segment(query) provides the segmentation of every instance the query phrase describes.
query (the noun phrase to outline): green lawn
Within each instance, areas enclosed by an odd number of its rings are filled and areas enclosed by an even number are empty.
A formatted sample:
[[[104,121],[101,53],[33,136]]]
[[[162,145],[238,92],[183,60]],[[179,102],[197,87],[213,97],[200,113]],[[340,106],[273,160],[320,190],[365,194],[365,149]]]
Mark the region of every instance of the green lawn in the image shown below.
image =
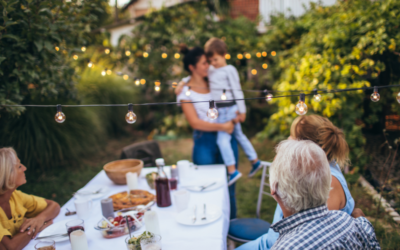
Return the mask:
[[[85,157],[79,161],[79,165],[70,168],[75,170],[67,170],[50,173],[41,173],[39,177],[27,175],[28,183],[21,187],[22,191],[55,200],[62,205],[71,198],[72,193],[82,187],[98,173],[106,163],[119,158],[123,147],[134,142],[131,137],[126,139],[114,140],[109,141],[106,148],[97,154]],[[351,191],[356,203],[356,207],[360,207],[374,226],[376,231],[377,236],[381,244],[382,249],[400,249],[400,231],[399,226],[392,221],[390,217],[382,212],[377,217],[376,206],[372,200],[354,180],[356,178],[349,178]],[[238,181],[236,193],[237,196],[238,218],[252,217],[256,217],[256,205],[258,197],[261,173],[250,179],[247,176],[251,166],[249,162],[242,151],[240,151],[240,159],[239,170],[243,173],[243,177]],[[193,143],[191,138],[177,140],[163,141],[159,142],[163,156],[167,164],[173,164],[182,159],[191,159]],[[267,141],[262,142],[252,142],[261,160],[270,161],[274,158],[274,144]],[[263,196],[261,212],[261,218],[272,223],[276,203],[271,197]]]

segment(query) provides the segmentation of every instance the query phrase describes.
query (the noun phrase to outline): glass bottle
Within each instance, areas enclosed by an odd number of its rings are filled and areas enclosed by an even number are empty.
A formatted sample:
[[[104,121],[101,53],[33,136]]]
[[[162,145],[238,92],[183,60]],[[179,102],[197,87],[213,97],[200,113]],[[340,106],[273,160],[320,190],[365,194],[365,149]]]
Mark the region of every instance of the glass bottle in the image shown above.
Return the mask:
[[[164,167],[165,163],[163,158],[158,158],[160,159],[156,159],[156,163],[158,171],[158,176],[155,181],[156,191],[156,195],[157,203],[158,207],[167,207],[171,205],[171,197],[170,192],[169,181],[167,176],[164,171],[163,167]]]

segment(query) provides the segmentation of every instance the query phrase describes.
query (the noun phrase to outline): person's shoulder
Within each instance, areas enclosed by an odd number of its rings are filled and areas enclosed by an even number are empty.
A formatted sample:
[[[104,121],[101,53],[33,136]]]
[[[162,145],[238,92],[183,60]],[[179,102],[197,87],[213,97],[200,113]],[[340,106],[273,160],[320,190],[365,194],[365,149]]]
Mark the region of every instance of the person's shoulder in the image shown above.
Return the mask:
[[[191,96],[187,96],[186,93],[189,89],[190,88],[186,85],[184,85],[181,92],[177,97],[178,102],[182,101],[183,100],[191,100]]]
[[[228,64],[230,65],[228,65],[224,67],[227,71],[232,72],[238,72],[236,68],[237,67],[233,67],[235,66]]]

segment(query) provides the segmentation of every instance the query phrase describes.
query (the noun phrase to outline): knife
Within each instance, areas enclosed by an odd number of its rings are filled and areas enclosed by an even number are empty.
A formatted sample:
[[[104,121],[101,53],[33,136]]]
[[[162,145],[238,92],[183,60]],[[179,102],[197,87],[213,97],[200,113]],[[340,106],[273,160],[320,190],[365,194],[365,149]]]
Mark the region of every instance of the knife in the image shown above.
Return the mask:
[[[68,233],[64,233],[66,234],[58,234],[46,236],[38,237],[35,239],[38,240],[48,238],[53,238],[64,237],[68,236]]]
[[[203,191],[208,188],[216,184],[216,182],[214,182],[206,186],[203,186],[200,191]]]

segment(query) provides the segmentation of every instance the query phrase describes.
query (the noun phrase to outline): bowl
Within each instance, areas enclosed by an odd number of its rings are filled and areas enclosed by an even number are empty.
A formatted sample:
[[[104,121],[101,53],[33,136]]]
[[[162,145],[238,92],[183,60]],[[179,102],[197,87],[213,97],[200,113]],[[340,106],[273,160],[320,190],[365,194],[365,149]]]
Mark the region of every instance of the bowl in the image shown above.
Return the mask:
[[[118,237],[129,234],[128,224],[129,224],[131,233],[136,231],[140,229],[142,225],[140,225],[135,221],[130,221],[127,223],[110,228],[111,227],[105,228],[101,228],[102,222],[105,220],[103,219],[98,222],[96,227],[94,228],[99,231],[100,231],[103,237],[107,239],[109,239]],[[141,217],[137,219],[142,222],[142,217]]]
[[[107,175],[115,184],[122,185],[126,185],[126,173],[130,172],[134,173],[138,173],[137,174],[139,178],[141,171],[143,167],[143,161],[135,159],[124,159],[122,160],[118,160],[111,162],[107,163],[103,168]]]

